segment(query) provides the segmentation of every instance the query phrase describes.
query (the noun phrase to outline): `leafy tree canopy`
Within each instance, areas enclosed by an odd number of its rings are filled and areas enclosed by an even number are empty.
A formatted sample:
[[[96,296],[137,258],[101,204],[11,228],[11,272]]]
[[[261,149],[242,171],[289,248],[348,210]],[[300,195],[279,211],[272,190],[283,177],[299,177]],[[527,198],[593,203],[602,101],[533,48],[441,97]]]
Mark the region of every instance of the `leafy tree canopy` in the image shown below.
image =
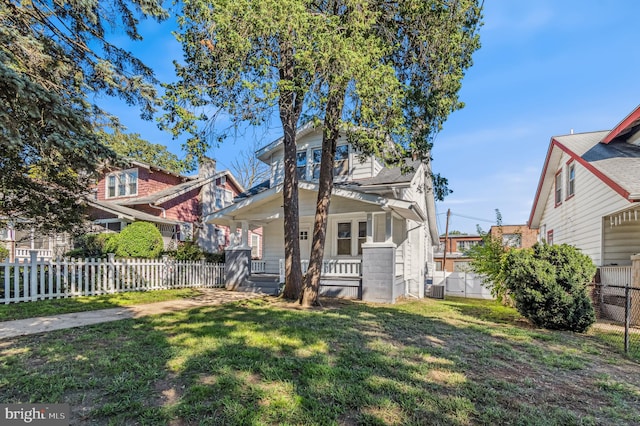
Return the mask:
[[[26,223],[44,231],[69,230],[81,222],[83,211],[81,199],[91,181],[90,175],[98,162],[115,154],[99,143],[95,130],[96,126],[117,125],[117,119],[101,109],[95,102],[99,94],[119,96],[128,103],[140,105],[143,117],[149,118],[158,102],[154,87],[156,83],[152,71],[130,53],[107,41],[108,30],[116,28],[134,40],[142,39],[136,28],[140,17],[148,16],[160,20],[168,17],[159,0],[56,1],[38,0],[25,2],[13,0],[0,1],[0,216],[5,220],[12,220],[18,228]]]
[[[141,138],[140,134],[135,133],[131,134],[126,134],[117,130],[111,133],[103,131],[99,132],[101,142],[120,156],[125,157],[161,167],[178,174],[192,172],[195,168],[195,162],[192,161],[182,160],[176,155],[168,151],[165,145],[155,144]]]

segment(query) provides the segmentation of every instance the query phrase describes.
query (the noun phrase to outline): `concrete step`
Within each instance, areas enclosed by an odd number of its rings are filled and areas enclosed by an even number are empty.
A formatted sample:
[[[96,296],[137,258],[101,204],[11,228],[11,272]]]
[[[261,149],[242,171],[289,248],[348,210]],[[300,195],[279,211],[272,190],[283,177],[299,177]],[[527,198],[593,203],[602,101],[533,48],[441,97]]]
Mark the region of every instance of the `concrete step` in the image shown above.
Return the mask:
[[[279,286],[270,286],[252,285],[243,286],[237,287],[236,291],[254,293],[260,293],[272,295],[278,295],[280,291]]]

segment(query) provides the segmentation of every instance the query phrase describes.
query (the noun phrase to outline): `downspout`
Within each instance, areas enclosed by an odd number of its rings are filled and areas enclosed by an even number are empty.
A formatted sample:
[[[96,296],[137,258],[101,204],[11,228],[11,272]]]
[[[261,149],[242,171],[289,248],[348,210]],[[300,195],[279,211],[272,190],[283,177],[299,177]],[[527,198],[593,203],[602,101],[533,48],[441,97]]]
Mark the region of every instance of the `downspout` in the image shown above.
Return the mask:
[[[409,292],[409,286],[407,282],[405,285],[405,293],[409,296],[413,297],[417,299],[420,299],[419,296],[413,294]],[[408,234],[412,231],[419,229],[423,227],[423,225],[419,225],[415,227],[407,230],[406,231],[407,237],[407,241],[409,237]]]
[[[164,208],[151,204],[153,203],[148,203],[148,206],[151,208],[161,210],[162,214],[162,218],[166,218],[166,212]]]

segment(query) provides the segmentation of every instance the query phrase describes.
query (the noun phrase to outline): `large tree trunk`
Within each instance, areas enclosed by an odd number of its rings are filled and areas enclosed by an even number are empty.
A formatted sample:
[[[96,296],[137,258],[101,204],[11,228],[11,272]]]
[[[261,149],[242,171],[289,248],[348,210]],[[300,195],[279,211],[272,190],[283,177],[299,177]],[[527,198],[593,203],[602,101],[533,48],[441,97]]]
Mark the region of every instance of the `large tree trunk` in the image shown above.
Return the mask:
[[[304,306],[314,306],[319,304],[318,297],[326,236],[326,232],[330,202],[334,181],[333,171],[336,148],[340,128],[340,120],[342,113],[346,88],[341,86],[330,91],[326,109],[323,132],[322,153],[320,169],[319,184],[312,243],[312,247],[308,269],[304,279],[304,287],[300,302]]]
[[[303,96],[300,92],[293,90],[283,90],[280,95],[279,102],[279,110],[284,132],[284,172],[283,195],[284,223],[285,267],[285,287],[282,295],[285,299],[298,300],[302,286],[302,274],[300,258],[299,228],[298,178],[296,170],[296,127],[302,108]],[[284,81],[292,82],[295,77],[293,50],[290,46],[283,43],[282,50],[282,65],[280,69],[280,78]]]

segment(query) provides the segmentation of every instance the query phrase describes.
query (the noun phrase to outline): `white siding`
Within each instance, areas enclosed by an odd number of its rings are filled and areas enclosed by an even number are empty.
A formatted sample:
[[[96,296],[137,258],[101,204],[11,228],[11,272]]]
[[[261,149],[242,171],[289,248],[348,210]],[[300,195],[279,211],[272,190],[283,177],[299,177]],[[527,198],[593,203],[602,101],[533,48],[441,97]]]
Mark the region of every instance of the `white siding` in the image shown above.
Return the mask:
[[[378,173],[382,168],[379,162],[371,157],[367,157],[361,162],[357,154],[353,148],[349,148],[349,175],[348,180],[369,178]],[[279,149],[273,152],[271,158],[271,180],[272,186],[281,183],[284,178],[284,166],[283,162],[284,156],[284,147],[280,145]],[[318,131],[302,137],[297,140],[297,151],[308,150],[322,147],[322,133]],[[312,163],[311,151],[307,151],[307,163],[310,167]],[[338,141],[338,145],[342,145],[346,144],[346,139],[343,135]]]
[[[600,265],[602,261],[601,247],[602,235],[602,217],[609,213],[629,206],[629,202],[614,191],[597,177],[575,161],[576,170],[575,187],[575,194],[571,199],[566,199],[566,179],[563,178],[563,201],[561,205],[555,207],[555,192],[553,187],[549,193],[540,222],[541,237],[545,239],[547,235],[541,233],[553,230],[553,243],[558,244],[566,243],[575,246],[591,257],[596,265]],[[561,161],[563,176],[566,171],[566,163],[569,159],[568,155],[563,153]]]
[[[278,274],[278,268],[279,260],[284,258],[284,227],[283,220],[276,220],[263,227],[263,256],[262,260],[266,261],[266,273],[274,274]]]

